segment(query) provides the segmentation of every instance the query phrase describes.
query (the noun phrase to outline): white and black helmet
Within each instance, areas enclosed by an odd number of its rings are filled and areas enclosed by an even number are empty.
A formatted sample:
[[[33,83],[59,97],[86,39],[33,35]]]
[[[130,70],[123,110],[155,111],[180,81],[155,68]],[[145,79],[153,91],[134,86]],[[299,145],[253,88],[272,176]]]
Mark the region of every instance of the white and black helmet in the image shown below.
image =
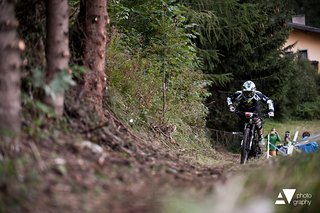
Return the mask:
[[[247,100],[251,100],[254,96],[256,92],[256,88],[255,84],[251,81],[247,81],[243,84],[242,89],[242,93],[245,99],[246,98]]]

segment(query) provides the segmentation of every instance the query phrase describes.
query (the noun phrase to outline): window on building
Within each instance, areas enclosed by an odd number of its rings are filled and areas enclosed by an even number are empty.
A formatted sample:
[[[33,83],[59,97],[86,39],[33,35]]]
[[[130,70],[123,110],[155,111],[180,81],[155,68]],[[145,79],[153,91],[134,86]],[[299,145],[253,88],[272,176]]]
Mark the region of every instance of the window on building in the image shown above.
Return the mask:
[[[306,50],[299,50],[299,59],[306,60],[308,60],[308,51]]]
[[[311,64],[313,68],[317,71],[318,71],[318,66],[319,62],[315,60],[310,62],[312,63]]]

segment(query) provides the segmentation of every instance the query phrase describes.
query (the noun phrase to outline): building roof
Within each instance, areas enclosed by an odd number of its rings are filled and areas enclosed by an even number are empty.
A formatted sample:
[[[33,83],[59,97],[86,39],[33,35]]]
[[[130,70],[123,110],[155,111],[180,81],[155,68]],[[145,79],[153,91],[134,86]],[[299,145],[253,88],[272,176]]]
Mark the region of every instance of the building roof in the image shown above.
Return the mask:
[[[320,28],[313,27],[300,24],[294,23],[289,23],[288,25],[294,28],[295,29],[297,29],[309,32],[320,33]]]

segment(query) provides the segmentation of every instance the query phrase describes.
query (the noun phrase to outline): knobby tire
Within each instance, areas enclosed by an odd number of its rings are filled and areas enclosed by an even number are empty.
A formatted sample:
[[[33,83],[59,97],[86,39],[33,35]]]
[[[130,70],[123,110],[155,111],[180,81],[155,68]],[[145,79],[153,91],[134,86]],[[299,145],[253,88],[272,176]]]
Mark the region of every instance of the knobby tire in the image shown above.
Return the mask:
[[[250,141],[250,129],[248,128],[246,128],[244,133],[243,142],[241,149],[241,156],[240,163],[242,164],[246,164],[246,163],[248,159],[249,151],[251,150],[248,150],[249,145]]]

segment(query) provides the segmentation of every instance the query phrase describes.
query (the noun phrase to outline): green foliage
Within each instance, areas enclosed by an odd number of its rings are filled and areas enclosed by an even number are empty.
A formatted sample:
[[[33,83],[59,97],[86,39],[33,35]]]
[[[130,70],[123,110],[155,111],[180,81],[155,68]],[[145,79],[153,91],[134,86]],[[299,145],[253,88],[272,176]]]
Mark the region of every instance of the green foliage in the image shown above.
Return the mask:
[[[292,71],[292,75],[290,78],[290,82],[287,86],[287,90],[286,95],[283,100],[284,100],[285,109],[287,109],[287,113],[292,116],[294,116],[300,119],[315,119],[319,118],[320,114],[319,107],[319,86],[317,82],[318,75],[314,69],[310,64],[310,62],[302,60],[299,60],[293,64]]]
[[[161,65],[151,58],[140,58],[141,54],[133,55],[123,52],[119,48],[119,38],[115,37],[111,42],[108,53],[109,62],[107,63],[107,67],[110,85],[110,89],[112,104],[114,110],[120,110],[118,114],[127,122],[131,119],[134,119],[134,125],[147,127],[151,122],[160,123],[162,116],[162,75],[160,69]],[[204,127],[204,118],[206,114],[206,108],[202,102],[205,97],[209,95],[205,88],[210,82],[204,79],[200,71],[186,70],[181,70],[180,74],[173,76],[168,80],[166,116],[166,123],[172,123],[178,126],[179,130],[183,131],[182,125],[187,126],[191,126],[196,129]]]
[[[39,69],[34,69],[31,75],[26,77],[22,79],[24,89],[21,96],[22,104],[22,119],[23,127],[22,125],[23,132],[35,139],[41,138],[42,139],[46,139],[53,135],[54,129],[58,128],[66,130],[66,123],[64,118],[55,119],[56,115],[53,108],[49,106],[43,102],[43,97],[45,93],[53,97],[57,94],[66,92],[71,86],[76,85],[72,78],[78,78],[84,71],[83,66],[74,66],[70,68],[72,68],[73,72],[73,76],[64,71],[57,73],[51,81],[46,83],[45,79],[45,75],[43,71]],[[48,123],[48,117],[53,119]]]
[[[72,76],[68,73],[66,71],[62,71],[58,73],[57,73],[51,81],[47,84],[43,85],[43,88],[46,94],[47,95],[53,97],[51,98],[55,98],[57,94],[62,94],[70,88],[70,86],[74,86],[75,84],[76,83],[72,80]]]
[[[276,107],[276,116],[279,118],[289,114],[287,112],[289,107],[286,101],[288,95],[290,91],[288,87],[295,68],[292,56],[283,54],[281,49],[289,34],[290,30],[285,23],[290,19],[291,14],[286,1],[276,1],[248,0],[244,1],[230,0],[223,1],[205,0],[184,1],[186,5],[190,5],[191,9],[189,13],[191,19],[195,24],[195,29],[198,33],[197,39],[198,55],[204,62],[203,71],[210,76],[215,76],[217,80],[211,86],[210,91],[212,94],[207,101],[207,105],[210,109],[210,113],[208,117],[208,127],[219,128],[233,130],[237,127],[234,117],[228,113],[225,100],[227,96],[240,89],[244,81],[248,80],[252,80],[256,83],[258,91],[259,90],[274,100]]]
[[[204,127],[207,110],[202,101],[209,95],[206,87],[212,82],[207,80],[199,69],[200,62],[194,45],[191,39],[195,37],[192,28],[192,24],[187,24],[186,7],[173,1],[166,0],[146,1],[110,1],[110,14],[112,22],[112,36],[108,51],[107,72],[109,79],[112,109],[125,121],[134,120],[131,124],[136,128],[147,127],[152,123],[173,124],[177,126],[177,132],[175,138],[196,142],[205,136],[200,130]]]
[[[298,105],[294,114],[297,117],[303,119],[320,119],[320,100],[318,97],[316,100],[308,102],[305,102]]]
[[[72,79],[71,75],[65,71],[62,71],[56,74],[51,81],[47,83],[45,79],[45,74],[42,70],[38,69],[34,69],[31,76],[27,76],[22,80],[25,87],[29,89],[28,93],[24,92],[22,94],[22,100],[23,104],[28,105],[33,108],[40,110],[40,112],[54,116],[54,110],[40,101],[41,95],[43,93],[52,97],[53,98],[57,95],[55,94],[63,93],[69,89],[70,87],[75,85],[75,83]],[[83,69],[76,67],[75,70],[80,70],[75,75]]]
[[[159,111],[160,109],[159,105],[155,106],[154,103],[156,101],[160,102],[161,101],[156,99],[157,95],[161,92],[161,75],[153,72],[146,74],[147,70],[150,70],[151,62],[144,59],[140,58],[138,54],[134,56],[121,51],[121,40],[117,37],[113,37],[110,44],[107,55],[109,59],[107,63],[107,74],[109,78],[109,83],[112,103],[116,106],[114,109],[119,109],[124,110],[127,114],[122,118],[127,121],[134,116],[137,124],[142,125],[147,122],[146,117],[142,116],[149,113],[149,111]],[[130,118],[126,117],[131,114]],[[120,111],[119,114],[121,116]]]

